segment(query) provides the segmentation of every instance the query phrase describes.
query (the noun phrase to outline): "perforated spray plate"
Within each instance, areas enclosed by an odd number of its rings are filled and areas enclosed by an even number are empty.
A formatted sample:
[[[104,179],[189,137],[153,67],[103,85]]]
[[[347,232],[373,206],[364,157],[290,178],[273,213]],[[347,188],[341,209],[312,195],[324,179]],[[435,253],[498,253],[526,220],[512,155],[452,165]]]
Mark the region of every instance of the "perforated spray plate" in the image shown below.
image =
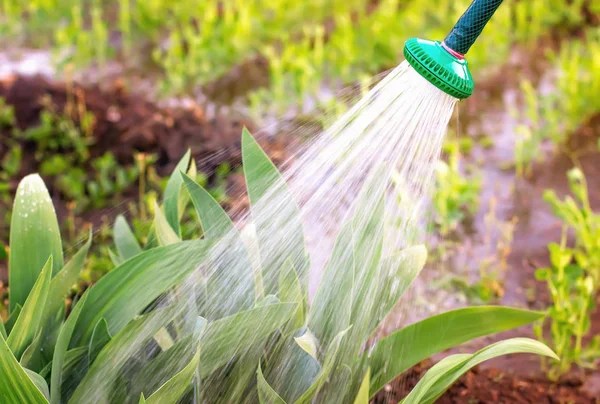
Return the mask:
[[[433,85],[455,98],[462,99],[469,97],[473,93],[474,87],[474,82],[465,59],[461,59],[449,53],[442,45],[440,41],[433,41],[415,38],[411,38],[406,43],[404,49],[405,58],[416,71]]]

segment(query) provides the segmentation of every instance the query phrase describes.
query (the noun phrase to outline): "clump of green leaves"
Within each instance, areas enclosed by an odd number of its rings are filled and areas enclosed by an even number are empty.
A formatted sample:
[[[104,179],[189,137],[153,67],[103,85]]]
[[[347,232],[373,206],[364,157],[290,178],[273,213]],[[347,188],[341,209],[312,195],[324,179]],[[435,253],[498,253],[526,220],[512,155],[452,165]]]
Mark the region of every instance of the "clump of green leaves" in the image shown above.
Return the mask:
[[[532,164],[543,160],[542,144],[548,141],[557,148],[564,148],[569,137],[572,133],[600,110],[600,106],[597,95],[600,91],[600,78],[597,72],[600,68],[600,30],[596,28],[587,29],[585,40],[577,39],[564,43],[557,53],[550,53],[549,57],[556,71],[557,76],[549,93],[543,94],[535,89],[530,81],[521,82],[521,88],[525,98],[525,111],[522,116],[527,122],[516,129],[519,136],[515,149],[515,161],[517,174],[521,176],[530,176]]]
[[[433,202],[434,214],[433,221],[436,226],[441,236],[447,236],[453,231],[457,229],[458,225],[469,215],[475,214],[479,206],[479,196],[481,188],[481,183],[480,179],[474,176],[465,176],[461,171],[461,165],[460,142],[449,141],[445,145],[445,150],[448,156],[448,162],[438,161],[436,168],[436,180],[433,195]]]
[[[589,334],[591,315],[595,308],[596,296],[600,279],[600,215],[592,211],[590,207],[585,178],[579,169],[575,168],[568,172],[569,181],[574,197],[568,196],[562,202],[552,190],[547,190],[544,196],[546,201],[551,204],[554,212],[565,223],[561,244],[549,244],[550,260],[550,267],[536,270],[536,278],[547,283],[552,303],[549,309],[550,337],[548,341],[561,358],[561,362],[551,362],[547,367],[548,374],[554,380],[570,370],[573,363],[585,368],[591,367],[600,356],[600,336],[596,336],[585,346],[582,340]],[[575,247],[569,248],[566,244],[566,230],[572,230],[575,235]],[[543,321],[535,329],[539,339],[545,341]]]
[[[76,108],[77,121],[81,124],[76,123],[70,112],[66,111],[63,113],[57,111],[50,98],[45,96],[41,102],[43,108],[40,114],[40,124],[17,134],[17,136],[23,140],[35,143],[36,147],[36,160],[42,161],[54,154],[60,152],[68,153],[68,164],[79,164],[85,161],[89,158],[89,147],[92,143],[93,139],[91,135],[93,128],[94,116],[88,111]],[[67,106],[67,110],[72,109]]]
[[[377,181],[368,183],[361,193],[354,218],[342,229],[314,300],[309,306],[307,296],[309,264],[297,208],[280,174],[248,132],[243,133],[242,152],[255,232],[239,232],[211,195],[184,172],[193,170],[188,151],[167,182],[162,205],[154,205],[154,223],[142,245],[122,216],[114,224],[115,251],[110,254],[116,267],[87,290],[65,318],[64,298],[84,263],[91,240],[64,266],[58,224],[46,189],[38,175],[25,178],[19,187],[11,226],[10,297],[11,318],[0,324],[0,366],[7,377],[0,378],[0,392],[7,403],[87,402],[91,397],[102,402],[190,402],[199,395],[207,402],[307,402],[350,401],[365,403],[389,381],[430,355],[471,339],[524,325],[540,318],[540,313],[503,307],[485,306],[454,310],[424,320],[394,332],[365,351],[367,341],[423,267],[427,255],[423,246],[412,246],[388,256],[382,256],[384,206]],[[529,339],[516,338],[495,343],[476,353],[449,356],[432,368],[404,401],[408,403],[431,403],[465,372],[482,361],[504,354],[527,352],[556,357],[545,345]],[[204,238],[182,242],[180,218],[191,200]],[[270,231],[277,218],[261,199],[267,196],[284,202],[281,214],[289,214],[285,233]],[[260,262],[252,259],[245,243],[253,242],[260,252]],[[435,332],[444,326],[443,340]],[[218,250],[224,259],[215,259]]]

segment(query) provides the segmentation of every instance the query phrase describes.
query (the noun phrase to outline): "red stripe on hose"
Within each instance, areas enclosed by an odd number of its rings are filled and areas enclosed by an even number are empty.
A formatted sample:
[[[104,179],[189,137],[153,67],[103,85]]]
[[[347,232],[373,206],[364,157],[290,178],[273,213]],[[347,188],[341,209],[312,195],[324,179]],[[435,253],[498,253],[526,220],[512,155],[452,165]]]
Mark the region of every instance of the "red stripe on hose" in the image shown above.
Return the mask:
[[[452,55],[457,58],[462,60],[464,59],[464,55],[459,53],[455,51],[449,47],[443,42],[442,43],[443,48],[447,51]]]

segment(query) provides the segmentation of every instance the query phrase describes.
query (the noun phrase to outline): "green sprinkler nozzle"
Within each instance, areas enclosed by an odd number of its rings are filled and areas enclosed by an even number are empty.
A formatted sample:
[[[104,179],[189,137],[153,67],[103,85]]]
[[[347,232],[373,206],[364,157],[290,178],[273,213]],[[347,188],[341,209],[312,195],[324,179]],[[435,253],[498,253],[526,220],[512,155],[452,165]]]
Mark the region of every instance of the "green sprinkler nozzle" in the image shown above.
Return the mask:
[[[407,41],[404,48],[404,55],[409,64],[423,77],[439,89],[458,99],[465,99],[472,94],[474,87],[474,82],[468,67],[467,61],[464,57],[503,0],[474,0],[467,10],[460,18],[443,42],[412,38]]]

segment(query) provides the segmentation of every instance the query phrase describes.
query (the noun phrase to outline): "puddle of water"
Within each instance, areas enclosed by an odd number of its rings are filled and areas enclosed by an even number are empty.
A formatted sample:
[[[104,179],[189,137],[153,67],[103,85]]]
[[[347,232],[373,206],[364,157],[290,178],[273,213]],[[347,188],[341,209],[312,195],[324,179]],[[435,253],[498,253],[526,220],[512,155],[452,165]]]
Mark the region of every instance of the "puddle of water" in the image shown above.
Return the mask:
[[[12,75],[18,74],[27,75],[42,75],[46,77],[53,77],[56,72],[53,66],[51,52],[44,50],[37,50],[24,49],[17,51],[0,52],[0,79],[6,78]]]

